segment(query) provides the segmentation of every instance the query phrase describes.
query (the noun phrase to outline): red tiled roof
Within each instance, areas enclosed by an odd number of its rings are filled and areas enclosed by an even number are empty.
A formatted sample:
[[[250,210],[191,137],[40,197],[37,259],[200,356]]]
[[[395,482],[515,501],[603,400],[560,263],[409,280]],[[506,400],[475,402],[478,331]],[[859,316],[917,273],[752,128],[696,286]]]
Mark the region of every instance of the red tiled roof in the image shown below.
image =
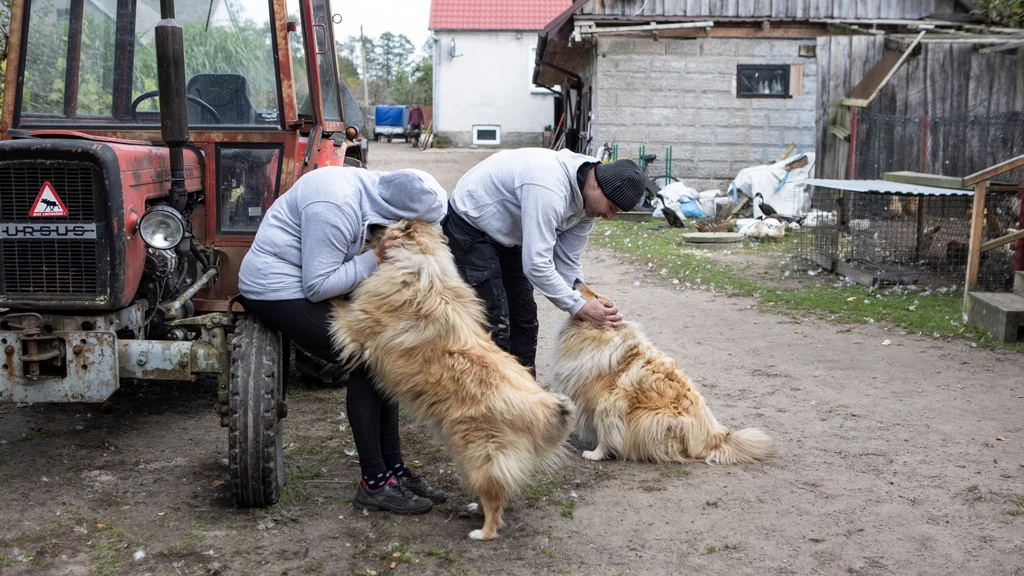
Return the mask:
[[[429,27],[435,30],[542,30],[546,24],[572,4],[572,0],[432,0]]]

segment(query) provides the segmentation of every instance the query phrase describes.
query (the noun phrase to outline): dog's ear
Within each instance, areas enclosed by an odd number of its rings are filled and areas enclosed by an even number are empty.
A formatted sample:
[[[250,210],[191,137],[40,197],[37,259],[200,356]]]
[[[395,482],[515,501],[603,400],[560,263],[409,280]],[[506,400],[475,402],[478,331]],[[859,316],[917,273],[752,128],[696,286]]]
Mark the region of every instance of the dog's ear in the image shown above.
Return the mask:
[[[577,278],[574,282],[573,287],[576,290],[580,292],[584,300],[588,301],[600,298],[601,297],[582,281]]]

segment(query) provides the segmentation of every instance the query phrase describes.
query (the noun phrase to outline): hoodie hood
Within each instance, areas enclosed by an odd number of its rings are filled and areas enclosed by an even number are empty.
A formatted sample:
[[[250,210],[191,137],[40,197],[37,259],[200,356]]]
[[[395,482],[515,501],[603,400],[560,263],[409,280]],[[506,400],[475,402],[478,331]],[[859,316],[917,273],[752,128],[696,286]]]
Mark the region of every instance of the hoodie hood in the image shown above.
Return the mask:
[[[423,171],[414,169],[404,169],[399,171],[378,173],[377,187],[365,190],[364,199],[364,216],[366,225],[389,225],[403,219],[412,219],[425,221],[433,225],[437,224],[446,216],[448,200],[447,193],[431,175]]]
[[[583,164],[592,163],[600,164],[600,160],[596,158],[574,152],[568,149],[562,149],[555,154],[557,160],[565,172],[566,176],[570,182],[573,190],[581,197],[582,192],[579,188],[576,175],[579,169]]]

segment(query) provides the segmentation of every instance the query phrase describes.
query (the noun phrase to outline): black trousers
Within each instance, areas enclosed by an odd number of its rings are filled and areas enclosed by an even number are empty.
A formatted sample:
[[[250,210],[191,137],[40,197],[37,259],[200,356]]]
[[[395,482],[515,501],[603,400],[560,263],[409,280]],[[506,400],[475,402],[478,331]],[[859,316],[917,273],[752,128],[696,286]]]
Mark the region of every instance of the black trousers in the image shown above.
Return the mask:
[[[383,477],[385,472],[403,464],[399,430],[399,403],[381,394],[374,379],[365,367],[360,366],[350,371],[347,388],[346,409],[353,434],[363,476],[370,478]],[[278,301],[261,301],[246,299],[249,309],[269,325],[310,353],[328,362],[336,362],[338,358],[333,349],[328,330],[330,307],[328,302],[315,303],[305,299]]]
[[[493,340],[498,346],[515,356],[521,364],[535,373],[537,341],[539,328],[536,302],[533,295],[533,286],[525,276],[522,266],[522,247],[503,247],[449,208],[448,214],[442,226],[461,274],[486,304],[490,332]]]

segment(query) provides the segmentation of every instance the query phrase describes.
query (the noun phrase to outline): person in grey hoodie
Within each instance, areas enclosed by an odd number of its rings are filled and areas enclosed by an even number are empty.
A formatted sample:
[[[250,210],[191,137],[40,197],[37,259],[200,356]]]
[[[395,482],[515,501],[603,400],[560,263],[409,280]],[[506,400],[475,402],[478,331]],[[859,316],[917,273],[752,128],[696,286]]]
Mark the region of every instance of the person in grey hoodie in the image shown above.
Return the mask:
[[[638,166],[629,159],[602,165],[598,159],[569,151],[529,148],[497,152],[466,173],[459,181],[450,199],[450,210],[442,226],[461,274],[486,304],[492,339],[502,348],[517,357],[520,363],[535,372],[538,326],[534,287],[559,308],[580,319],[614,327],[622,322],[616,306],[602,300],[584,302],[579,292],[573,289],[574,280],[584,280],[580,260],[596,218],[612,219],[619,211],[631,210],[642,200],[646,182]]]
[[[347,294],[377,269],[397,242],[395,235],[386,234],[375,249],[363,252],[364,243],[375,227],[387,226],[402,219],[420,219],[436,225],[445,217],[448,195],[432,176],[419,170],[402,170],[385,173],[352,168],[322,167],[299,178],[290,190],[272,204],[260,225],[251,248],[243,260],[239,271],[239,288],[248,308],[269,325],[310,353],[328,362],[337,361],[329,334],[330,299]],[[357,507],[388,510],[400,514],[421,514],[446,498],[444,492],[428,485],[424,478],[405,466],[400,443],[397,402],[381,395],[365,367],[357,367],[349,373],[346,407],[360,461],[362,479],[353,502]]]

